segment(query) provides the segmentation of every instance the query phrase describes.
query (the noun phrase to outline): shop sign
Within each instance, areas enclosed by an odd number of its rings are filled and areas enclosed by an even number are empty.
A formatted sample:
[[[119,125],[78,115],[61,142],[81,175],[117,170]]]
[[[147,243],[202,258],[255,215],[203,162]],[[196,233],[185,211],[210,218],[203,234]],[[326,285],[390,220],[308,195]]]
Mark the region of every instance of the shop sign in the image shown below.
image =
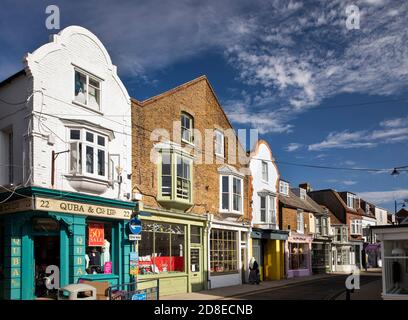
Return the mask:
[[[132,275],[136,276],[138,273],[138,260],[139,262],[138,252],[131,252],[130,255],[130,266],[129,264],[130,275]]]
[[[88,246],[100,246],[100,247],[104,246],[104,224],[96,223],[90,223],[88,226]]]
[[[90,204],[76,202],[66,201],[58,199],[52,199],[36,197],[35,200],[35,210],[45,211],[49,211],[83,215],[100,217],[104,218],[123,219],[130,219],[132,212],[132,210],[102,206]]]
[[[129,234],[129,240],[132,241],[140,241],[141,239],[141,234]]]
[[[146,293],[136,293],[138,294],[133,294],[132,296],[132,300],[147,300],[147,297]]]
[[[33,200],[30,198],[25,198],[27,199],[22,199],[14,201],[4,203],[0,204],[0,214],[12,213],[24,211],[33,209]]]

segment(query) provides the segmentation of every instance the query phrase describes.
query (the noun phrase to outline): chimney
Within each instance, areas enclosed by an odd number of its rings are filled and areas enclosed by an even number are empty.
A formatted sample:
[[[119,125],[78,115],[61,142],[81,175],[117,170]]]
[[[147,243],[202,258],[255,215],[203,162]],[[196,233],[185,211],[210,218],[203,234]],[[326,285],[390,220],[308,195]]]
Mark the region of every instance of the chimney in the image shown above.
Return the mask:
[[[306,182],[304,183],[299,184],[299,188],[305,189],[307,193],[308,192],[314,191],[313,190],[310,184]]]

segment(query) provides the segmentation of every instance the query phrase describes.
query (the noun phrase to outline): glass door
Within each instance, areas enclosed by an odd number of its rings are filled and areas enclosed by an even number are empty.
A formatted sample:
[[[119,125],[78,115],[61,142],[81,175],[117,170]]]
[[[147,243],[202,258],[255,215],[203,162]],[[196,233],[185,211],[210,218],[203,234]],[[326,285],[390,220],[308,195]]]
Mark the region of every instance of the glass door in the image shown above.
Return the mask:
[[[202,252],[201,248],[191,248],[190,251],[190,279],[192,291],[198,291],[203,290],[203,280],[202,271],[203,267],[202,262]]]

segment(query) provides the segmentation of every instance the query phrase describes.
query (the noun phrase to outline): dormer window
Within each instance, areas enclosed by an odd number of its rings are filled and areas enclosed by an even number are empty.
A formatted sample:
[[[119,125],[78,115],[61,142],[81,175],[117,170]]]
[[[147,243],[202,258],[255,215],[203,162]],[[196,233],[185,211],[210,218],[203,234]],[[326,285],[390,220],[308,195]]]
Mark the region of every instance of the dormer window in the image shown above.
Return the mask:
[[[191,144],[193,143],[193,117],[187,113],[183,112],[181,115],[181,137],[182,141]]]
[[[347,193],[347,205],[349,208],[356,209],[356,201],[357,199],[356,195],[349,193]]]
[[[365,210],[367,215],[368,214],[370,213],[370,207],[368,203],[367,202]]]
[[[83,105],[96,110],[100,110],[101,94],[100,90],[101,88],[101,81],[83,71],[75,70],[75,102],[79,103]]]
[[[282,195],[289,196],[289,183],[285,181],[283,181],[281,180],[279,184],[279,191]]]
[[[303,200],[307,199],[306,198],[306,190],[302,188],[299,189],[300,198]]]

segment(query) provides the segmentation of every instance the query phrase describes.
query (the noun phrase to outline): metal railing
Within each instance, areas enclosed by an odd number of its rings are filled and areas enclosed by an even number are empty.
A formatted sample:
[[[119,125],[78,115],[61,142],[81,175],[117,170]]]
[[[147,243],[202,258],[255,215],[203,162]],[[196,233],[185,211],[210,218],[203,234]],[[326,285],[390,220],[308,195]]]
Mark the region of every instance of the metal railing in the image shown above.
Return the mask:
[[[126,283],[112,286],[108,288],[108,294],[109,300],[159,300],[159,279],[154,279],[150,280],[141,280],[134,282]],[[151,286],[145,284],[150,282],[155,284]]]

